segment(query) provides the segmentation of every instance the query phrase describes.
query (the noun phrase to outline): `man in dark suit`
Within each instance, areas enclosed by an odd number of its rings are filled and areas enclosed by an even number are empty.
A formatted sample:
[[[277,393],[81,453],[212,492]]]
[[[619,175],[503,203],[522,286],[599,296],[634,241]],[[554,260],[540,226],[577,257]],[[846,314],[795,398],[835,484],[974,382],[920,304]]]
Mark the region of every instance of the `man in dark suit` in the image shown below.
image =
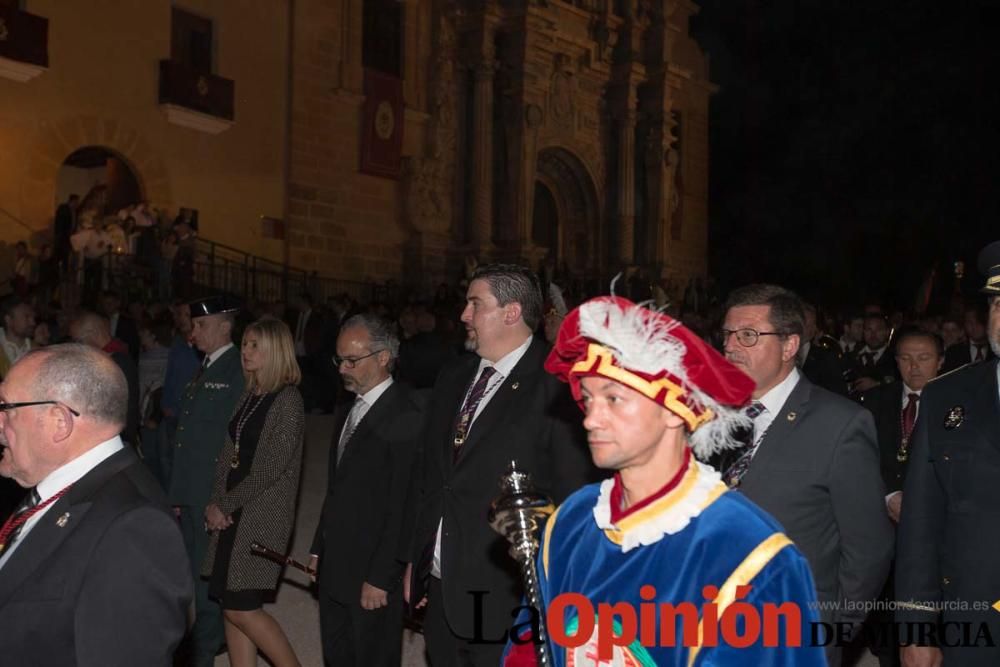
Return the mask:
[[[981,307],[972,307],[965,310],[964,315],[964,330],[966,340],[951,346],[946,351],[943,372],[947,373],[969,363],[977,363],[990,360],[996,356],[989,343],[987,332],[987,319]]]
[[[843,375],[842,354],[836,341],[827,337],[818,337],[816,308],[811,304],[803,304],[805,318],[803,342],[798,355],[801,373],[811,382],[829,391],[843,395],[847,394],[847,385]]]
[[[478,268],[467,290],[467,303],[461,318],[467,330],[466,348],[476,355],[463,357],[443,369],[433,390],[422,441],[423,459],[412,502],[407,504],[415,510],[413,539],[410,602],[419,605],[426,585],[427,609],[424,631],[432,667],[498,665],[515,608],[521,604],[520,575],[503,538],[492,531],[486,519],[491,500],[499,493],[498,481],[512,460],[531,475],[537,487],[558,502],[591,479],[592,469],[580,426],[578,412],[566,387],[542,369],[548,346],[532,335],[542,320],[542,297],[537,278],[527,269],[514,265],[497,264]]]
[[[0,532],[0,651],[4,664],[37,665],[168,666],[185,630],[187,613],[193,591],[180,534],[158,485],[131,448],[124,447],[118,433],[124,424],[127,389],[121,370],[104,354],[83,345],[67,344],[31,352],[15,365],[0,387],[0,442],[3,452],[0,473],[32,491]]]
[[[929,667],[940,665],[968,667],[991,667],[1000,664],[1000,614],[988,607],[1000,598],[1000,533],[996,532],[998,472],[1000,468],[1000,391],[998,387],[998,360],[970,365],[932,381],[922,393],[903,494],[905,500],[899,530],[895,583],[898,606],[895,619],[901,623],[938,623],[938,642],[915,634],[900,652],[906,667]],[[994,353],[1000,353],[1000,240],[980,252],[979,270],[988,277],[982,292],[988,296],[989,310],[988,339]],[[975,645],[962,646],[965,632]],[[989,634],[991,645],[984,643],[984,632]]]
[[[902,491],[915,422],[920,410],[920,397],[924,388],[940,371],[943,361],[943,343],[938,335],[917,329],[904,330],[898,335],[895,347],[895,357],[902,382],[875,387],[862,395],[862,404],[871,411],[875,421],[879,445],[881,472],[886,489],[886,511],[895,525],[899,521],[903,497]],[[899,667],[898,649],[895,642],[882,641],[872,647],[883,667]],[[885,628],[893,619],[893,612],[879,610],[872,618]],[[886,600],[894,600],[891,571],[881,596]]]
[[[867,313],[863,333],[865,345],[855,354],[853,378],[851,389],[852,395],[858,395],[880,384],[889,384],[897,379],[897,370],[890,343],[891,330],[885,316],[880,313]]]
[[[312,547],[312,567],[317,568],[324,663],[327,667],[396,667],[400,664],[403,611],[401,584],[407,539],[403,517],[422,421],[421,401],[406,385],[395,382],[390,374],[399,352],[399,342],[389,322],[372,315],[356,315],[345,322],[337,341],[337,360],[346,389],[357,395],[352,405],[338,412],[329,459],[328,488]]]
[[[890,518],[895,522],[899,521],[902,499],[902,491],[914,424],[920,409],[920,396],[926,384],[940,373],[944,359],[942,341],[937,335],[917,329],[908,329],[899,334],[895,348],[895,357],[902,382],[876,387],[862,394],[862,404],[870,410],[875,420],[879,446],[882,476],[887,492],[887,508]]]
[[[224,297],[209,297],[189,304],[193,328],[191,336],[195,345],[205,356],[202,366],[185,389],[181,399],[173,444],[173,461],[168,492],[170,503],[178,509],[180,525],[196,587],[195,605],[196,617],[184,652],[195,667],[211,667],[224,640],[221,605],[208,597],[208,582],[200,577],[201,567],[208,549],[209,537],[205,529],[204,513],[211,496],[217,459],[224,443],[229,422],[245,386],[239,349],[232,344],[232,335],[237,307]]]
[[[756,387],[748,414],[754,419],[750,443],[734,460],[722,460],[723,479],[775,517],[806,556],[812,569],[820,603],[839,604],[839,609],[822,608],[819,615],[824,623],[845,623],[857,630],[864,619],[863,605],[877,596],[886,578],[893,545],[892,529],[886,513],[873,420],[868,412],[856,404],[810,383],[795,366],[804,319],[800,299],[788,290],[772,285],[750,285],[734,291],[729,298],[722,333],[726,357],[754,379]],[[840,665],[840,650],[835,637],[826,637],[829,664]]]

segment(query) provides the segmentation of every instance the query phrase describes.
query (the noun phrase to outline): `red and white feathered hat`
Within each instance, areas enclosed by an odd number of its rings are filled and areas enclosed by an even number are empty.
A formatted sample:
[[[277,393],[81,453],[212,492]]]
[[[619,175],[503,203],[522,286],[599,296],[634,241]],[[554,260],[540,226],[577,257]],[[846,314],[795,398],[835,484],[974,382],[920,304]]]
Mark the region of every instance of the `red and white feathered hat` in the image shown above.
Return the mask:
[[[568,383],[577,402],[581,403],[580,376],[603,376],[628,386],[675,413],[686,422],[690,434],[689,441],[696,455],[703,459],[720,450],[740,445],[731,435],[737,427],[749,427],[750,422],[741,408],[750,400],[755,384],[753,380],[681,323],[665,314],[638,305],[624,298],[612,296],[592,299],[570,312],[561,325],[556,342],[545,363],[545,369]]]

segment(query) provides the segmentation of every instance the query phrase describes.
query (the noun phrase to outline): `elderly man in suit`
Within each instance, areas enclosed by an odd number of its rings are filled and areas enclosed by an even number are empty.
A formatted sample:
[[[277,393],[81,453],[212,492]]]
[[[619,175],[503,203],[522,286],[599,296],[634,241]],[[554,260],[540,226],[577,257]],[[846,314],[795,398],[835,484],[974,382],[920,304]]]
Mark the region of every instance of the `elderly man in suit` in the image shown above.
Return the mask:
[[[417,395],[406,385],[394,382],[391,373],[400,344],[389,321],[365,313],[347,319],[337,339],[337,362],[346,389],[356,395],[351,407],[338,412],[329,461],[328,488],[313,543],[311,566],[317,568],[324,663],[328,667],[396,667],[400,664],[403,611],[401,589],[406,527],[404,523],[405,504],[422,423],[421,405]]]
[[[520,576],[503,538],[492,531],[486,519],[491,500],[499,493],[498,481],[512,460],[532,476],[537,486],[558,502],[591,479],[593,472],[573,401],[559,381],[542,370],[548,346],[532,334],[542,320],[542,295],[536,275],[519,265],[495,264],[477,268],[469,285],[462,319],[467,331],[466,348],[476,355],[463,357],[443,369],[433,390],[422,441],[423,459],[412,502],[414,531],[410,601],[419,605],[426,585],[428,607],[424,627],[432,667],[498,665],[512,621],[511,612],[521,603]]]
[[[722,336],[726,358],[753,378],[756,384],[748,414],[754,420],[749,445],[721,467],[726,481],[777,519],[808,560],[813,571],[819,601],[840,607],[821,609],[821,622],[846,624],[853,631],[864,619],[863,604],[875,598],[884,584],[892,553],[893,533],[886,511],[873,420],[868,412],[856,404],[810,383],[796,368],[795,362],[803,329],[803,311],[799,298],[787,289],[772,285],[750,285],[734,291],[728,298]],[[840,651],[835,637],[825,637],[830,665],[840,665]]]
[[[212,667],[216,653],[224,642],[221,605],[208,597],[208,583],[199,576],[208,549],[209,537],[205,527],[204,515],[211,496],[217,459],[225,441],[226,430],[245,385],[239,350],[231,342],[237,306],[224,297],[210,297],[190,303],[189,308],[193,324],[192,338],[196,347],[205,354],[203,364],[185,390],[181,399],[173,447],[173,460],[168,493],[171,504],[177,507],[182,531],[196,585],[196,617],[186,649],[191,663],[197,667]]]
[[[29,353],[15,365],[0,386],[0,473],[32,491],[0,531],[0,649],[4,664],[35,665],[169,666],[185,630],[187,613],[193,591],[180,534],[159,486],[131,448],[124,447],[118,434],[124,425],[127,390],[124,375],[109,357],[87,346],[69,343]]]
[[[902,623],[936,623],[937,636],[933,638],[907,628],[902,633],[908,645],[900,650],[905,667],[932,667],[943,663],[947,667],[986,667],[1000,664],[1000,615],[989,606],[1000,598],[1000,536],[997,532],[997,487],[1000,480],[1000,392],[998,388],[999,363],[995,359],[967,366],[930,382],[921,394],[920,407],[904,490],[895,579],[897,606],[896,620]],[[1000,354],[1000,240],[980,252],[979,270],[988,277],[983,291],[989,302],[988,339],[994,353]],[[967,632],[969,641],[961,641]]]

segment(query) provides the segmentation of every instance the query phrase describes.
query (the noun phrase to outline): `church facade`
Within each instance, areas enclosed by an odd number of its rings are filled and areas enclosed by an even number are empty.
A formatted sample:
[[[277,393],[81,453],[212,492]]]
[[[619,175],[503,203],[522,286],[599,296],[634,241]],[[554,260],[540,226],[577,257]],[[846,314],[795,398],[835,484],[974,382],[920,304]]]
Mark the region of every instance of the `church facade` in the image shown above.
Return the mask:
[[[83,146],[103,146],[133,169],[144,198],[173,214],[181,206],[198,210],[202,236],[328,277],[382,282],[390,279],[422,289],[456,278],[471,259],[521,261],[570,281],[606,281],[622,270],[639,270],[677,296],[690,277],[706,274],[709,80],[707,60],[687,28],[698,7],[688,0],[302,0],[293,3],[253,0],[233,6],[205,1],[145,3],[123,22],[59,3],[34,0],[22,7],[48,19],[53,59],[28,83],[0,79],[0,115],[18,130],[0,167],[4,207],[19,224],[0,220],[5,238],[46,229],[62,194],[56,179],[61,160]],[[130,59],[111,49],[85,48],[81,35],[99,36],[110,25],[108,39],[128,37]],[[208,30],[208,56],[184,52]],[[197,40],[178,39],[178,15],[193,14],[182,27]],[[80,47],[78,61],[59,56],[69,41]],[[0,66],[12,57],[0,50]]]
[[[306,266],[341,266],[351,272],[441,277],[468,258],[522,261],[568,280],[607,280],[621,270],[642,268],[648,277],[676,289],[706,272],[709,97],[715,91],[708,79],[707,59],[688,33],[688,21],[698,8],[687,0],[482,0],[418,2],[302,0],[297,21],[312,18],[296,40],[289,220],[292,258]],[[356,156],[378,158],[379,128],[387,131],[385,153],[392,154],[391,132],[400,132],[398,158],[386,174],[372,176]]]

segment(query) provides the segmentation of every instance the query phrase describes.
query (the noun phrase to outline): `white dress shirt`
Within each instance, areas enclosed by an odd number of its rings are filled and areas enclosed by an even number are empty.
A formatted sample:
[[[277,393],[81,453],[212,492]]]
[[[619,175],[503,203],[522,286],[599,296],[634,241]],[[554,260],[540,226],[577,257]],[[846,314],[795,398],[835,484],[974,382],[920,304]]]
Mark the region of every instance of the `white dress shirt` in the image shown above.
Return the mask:
[[[207,354],[206,361],[203,367],[207,368],[211,366],[218,358],[222,356],[225,352],[234,347],[234,344],[230,342],[208,355]]]
[[[799,370],[793,367],[790,373],[785,378],[757,400],[765,409],[753,420],[754,426],[754,446],[758,449],[761,440],[775,418],[779,414],[788,398],[801,378],[801,374]],[[752,455],[756,454],[756,448]]]
[[[76,482],[105,460],[125,447],[119,435],[110,439],[97,445],[83,454],[53,471],[48,475],[35,487],[41,503],[43,503],[66,487]],[[10,557],[24,541],[34,526],[38,524],[47,512],[52,508],[51,504],[36,513],[25,522],[19,534],[18,538],[0,558],[0,568],[2,568]]]

